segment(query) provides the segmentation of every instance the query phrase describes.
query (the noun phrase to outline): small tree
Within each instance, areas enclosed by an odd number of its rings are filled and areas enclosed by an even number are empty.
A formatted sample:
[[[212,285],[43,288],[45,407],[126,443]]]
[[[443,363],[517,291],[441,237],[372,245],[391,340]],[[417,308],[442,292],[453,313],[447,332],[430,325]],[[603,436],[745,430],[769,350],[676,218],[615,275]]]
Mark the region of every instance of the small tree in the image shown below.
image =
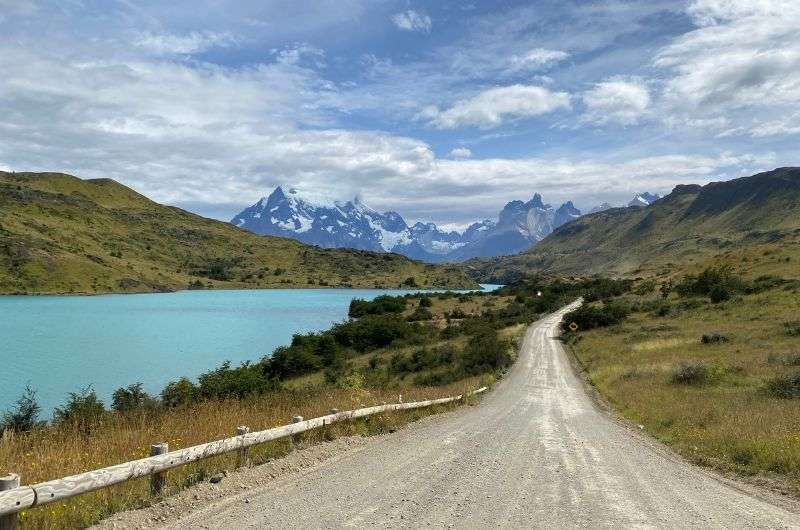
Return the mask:
[[[87,386],[78,392],[73,392],[69,394],[69,398],[64,406],[54,410],[54,420],[56,424],[73,426],[86,435],[90,434],[92,430],[100,421],[105,413],[105,406],[91,386]]]
[[[143,389],[143,383],[137,381],[137,383],[117,389],[113,394],[112,399],[112,410],[119,412],[128,412],[145,408],[155,408],[155,402]]]
[[[198,389],[188,378],[184,377],[178,380],[170,382],[161,392],[161,399],[163,404],[168,407],[176,407],[189,404],[197,400],[199,393]]]
[[[8,430],[17,433],[28,432],[45,424],[37,419],[42,410],[36,398],[36,393],[30,386],[26,386],[21,397],[16,402],[15,407],[12,411],[4,413],[0,427],[0,432]]]

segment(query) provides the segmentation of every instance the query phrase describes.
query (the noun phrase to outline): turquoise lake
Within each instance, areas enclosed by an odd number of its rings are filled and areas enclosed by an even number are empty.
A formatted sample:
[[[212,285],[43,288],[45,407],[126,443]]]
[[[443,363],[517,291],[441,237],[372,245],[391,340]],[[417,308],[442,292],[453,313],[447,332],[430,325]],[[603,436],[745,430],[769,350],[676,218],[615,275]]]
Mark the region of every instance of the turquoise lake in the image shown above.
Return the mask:
[[[182,376],[194,377],[228,360],[235,364],[247,360],[257,360],[270,353],[278,346],[290,343],[292,334],[327,329],[331,324],[346,319],[350,301],[354,298],[371,299],[382,294],[403,294],[416,292],[348,289],[277,289],[273,290],[185,291],[175,293],[89,296],[0,296],[0,412],[8,409],[28,385],[35,389],[45,417],[49,418],[53,408],[64,403],[68,393],[91,385],[108,406],[112,392],[117,388],[141,381],[149,393],[156,394],[170,381]]]

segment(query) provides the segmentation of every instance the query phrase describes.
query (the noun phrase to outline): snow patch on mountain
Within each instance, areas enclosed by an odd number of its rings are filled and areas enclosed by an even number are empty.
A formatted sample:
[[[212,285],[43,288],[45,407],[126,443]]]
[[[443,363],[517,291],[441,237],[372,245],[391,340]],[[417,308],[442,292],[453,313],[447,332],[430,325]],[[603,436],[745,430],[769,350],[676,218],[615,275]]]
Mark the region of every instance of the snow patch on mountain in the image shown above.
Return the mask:
[[[344,247],[381,252],[397,252],[415,259],[434,262],[443,261],[459,261],[475,257],[487,257],[513,254],[528,249],[560,226],[580,217],[583,213],[569,200],[557,208],[545,203],[540,195],[536,194],[527,202],[516,200],[507,203],[496,220],[488,219],[474,223],[461,230],[445,230],[432,223],[417,222],[410,227],[398,212],[380,212],[368,206],[360,195],[349,201],[335,200],[317,193],[305,193],[291,187],[287,193],[280,186],[270,194],[243,211],[230,221],[234,225],[261,234],[290,237],[306,243],[328,248]],[[628,206],[644,207],[660,198],[658,194],[638,193]],[[591,212],[607,210],[611,205],[604,203]]]

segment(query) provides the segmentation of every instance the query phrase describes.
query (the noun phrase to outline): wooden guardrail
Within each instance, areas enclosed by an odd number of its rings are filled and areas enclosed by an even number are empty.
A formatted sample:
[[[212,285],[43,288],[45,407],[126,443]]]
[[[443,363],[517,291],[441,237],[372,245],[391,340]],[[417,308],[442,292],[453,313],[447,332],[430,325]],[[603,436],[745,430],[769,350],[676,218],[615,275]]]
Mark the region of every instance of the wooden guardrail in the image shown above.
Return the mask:
[[[247,461],[247,448],[267,442],[291,436],[295,439],[300,433],[335,423],[387,412],[420,408],[457,401],[463,399],[463,395],[423,401],[403,403],[401,395],[399,403],[382,405],[340,412],[335,409],[328,415],[306,420],[299,416],[294,417],[291,424],[252,433],[247,427],[238,427],[236,436],[169,452],[167,443],[156,444],[151,447],[151,456],[145,458],[38,484],[20,486],[20,476],[0,477],[0,530],[16,527],[17,512],[33,507],[56,502],[141,477],[151,476],[151,488],[156,495],[163,491],[165,480],[164,474],[167,470],[207,458],[235,451],[239,452],[239,464]],[[470,396],[484,392],[488,388],[482,387],[465,395]]]

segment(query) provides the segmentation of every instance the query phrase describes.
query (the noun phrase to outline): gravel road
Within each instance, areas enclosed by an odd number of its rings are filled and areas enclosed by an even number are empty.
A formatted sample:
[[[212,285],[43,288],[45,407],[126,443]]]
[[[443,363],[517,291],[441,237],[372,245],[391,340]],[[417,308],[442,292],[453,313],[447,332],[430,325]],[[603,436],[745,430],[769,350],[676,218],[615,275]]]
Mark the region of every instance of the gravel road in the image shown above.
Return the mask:
[[[376,438],[329,461],[187,513],[167,523],[166,528],[293,528],[392,527],[631,528],[800,528],[796,503],[766,494],[756,495],[688,464],[643,435],[625,427],[597,408],[587,394],[581,381],[574,374],[562,346],[553,337],[565,309],[529,326],[516,366],[480,404],[423,421],[388,436]]]

